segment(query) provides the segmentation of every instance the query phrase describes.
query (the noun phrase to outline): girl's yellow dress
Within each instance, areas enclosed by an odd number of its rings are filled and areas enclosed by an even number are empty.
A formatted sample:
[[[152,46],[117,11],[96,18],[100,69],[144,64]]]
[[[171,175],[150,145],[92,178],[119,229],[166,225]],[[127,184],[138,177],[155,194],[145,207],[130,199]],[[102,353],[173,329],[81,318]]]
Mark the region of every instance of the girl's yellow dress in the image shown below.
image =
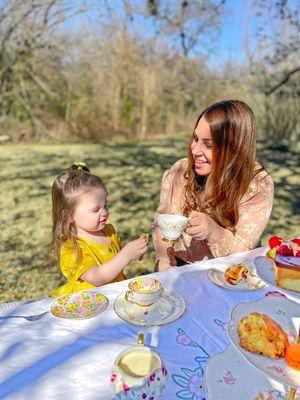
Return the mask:
[[[52,295],[52,297],[62,296],[65,295],[82,290],[91,289],[95,287],[91,284],[80,280],[81,275],[92,267],[106,263],[108,261],[121,250],[121,246],[120,241],[113,226],[109,224],[104,227],[103,231],[110,241],[109,245],[100,245],[81,237],[77,237],[77,242],[81,249],[82,255],[79,263],[76,262],[77,258],[77,252],[69,240],[62,245],[60,252],[60,265],[63,275],[67,278],[68,282],[56,290]],[[122,271],[112,282],[120,281],[126,279],[126,277]]]

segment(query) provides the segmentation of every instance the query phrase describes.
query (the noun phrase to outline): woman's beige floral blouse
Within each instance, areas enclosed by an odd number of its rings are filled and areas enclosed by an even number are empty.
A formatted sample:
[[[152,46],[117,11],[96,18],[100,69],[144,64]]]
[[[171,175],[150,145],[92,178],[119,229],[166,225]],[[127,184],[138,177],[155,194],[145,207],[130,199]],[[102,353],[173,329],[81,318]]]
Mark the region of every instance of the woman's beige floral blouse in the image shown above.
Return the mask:
[[[249,250],[258,246],[260,242],[260,238],[268,222],[271,212],[273,203],[274,191],[273,183],[271,178],[264,170],[254,177],[249,186],[248,190],[241,200],[239,208],[239,219],[235,233],[228,229],[223,228],[223,237],[220,241],[213,244],[209,244],[204,240],[195,240],[185,233],[183,233],[183,240],[181,239],[173,245],[177,256],[186,261],[193,262],[205,259],[224,256],[234,253]],[[186,180],[184,177],[188,164],[188,159],[184,158],[179,160],[169,169],[163,175],[161,188],[160,201],[157,213],[182,214],[184,203],[184,199]],[[160,260],[160,270],[167,268],[170,263],[169,257],[171,245],[163,241],[160,231],[155,222],[153,225],[153,239],[156,256],[156,269],[157,267],[157,261]]]

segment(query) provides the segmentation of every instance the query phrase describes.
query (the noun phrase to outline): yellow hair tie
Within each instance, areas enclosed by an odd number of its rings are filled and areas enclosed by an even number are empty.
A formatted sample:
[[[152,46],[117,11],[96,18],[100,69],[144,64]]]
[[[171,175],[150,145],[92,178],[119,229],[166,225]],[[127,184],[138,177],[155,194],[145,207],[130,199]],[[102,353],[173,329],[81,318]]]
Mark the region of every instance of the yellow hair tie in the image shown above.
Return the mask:
[[[86,164],[83,162],[78,162],[74,164],[77,168],[78,169],[83,169],[83,167],[86,167]]]

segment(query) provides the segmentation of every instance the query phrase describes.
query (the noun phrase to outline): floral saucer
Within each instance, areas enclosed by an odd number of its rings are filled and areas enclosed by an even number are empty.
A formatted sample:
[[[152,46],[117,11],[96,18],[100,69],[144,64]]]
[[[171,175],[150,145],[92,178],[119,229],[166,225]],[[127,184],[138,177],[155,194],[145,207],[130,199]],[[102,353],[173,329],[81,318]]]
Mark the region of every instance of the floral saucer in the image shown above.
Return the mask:
[[[256,267],[257,271],[257,273],[260,277],[262,279],[269,284],[275,287],[284,293],[286,293],[293,296],[297,298],[300,298],[300,293],[286,289],[280,287],[276,285],[274,266],[273,261],[268,258],[269,257],[264,256],[260,256],[255,258],[254,263]]]
[[[50,311],[53,315],[60,318],[73,319],[83,319],[92,317],[100,313],[105,310],[109,302],[107,298],[103,295],[95,291],[87,290],[82,291],[63,296],[57,299],[51,306]]]
[[[126,291],[118,296],[115,301],[114,306],[115,311],[119,317],[127,322],[140,326],[155,326],[167,324],[181,317],[185,310],[185,303],[181,296],[172,290],[164,289],[164,292],[157,302],[147,307],[143,307],[133,303],[129,303],[125,298]]]
[[[236,291],[245,290],[249,291],[256,290],[263,288],[266,284],[261,278],[256,275],[256,271],[253,267],[249,267],[249,274],[247,279],[242,279],[237,285],[233,285],[226,281],[225,276],[225,270],[232,265],[226,264],[218,265],[217,268],[212,268],[208,270],[207,275],[210,281],[217,285],[227,289]]]
[[[206,400],[211,400],[220,399],[224,400],[241,399],[251,399],[285,400],[287,395],[284,385],[270,378],[265,374],[249,364],[240,353],[233,345],[229,345],[224,352],[219,353],[211,357],[208,361],[205,368],[204,378],[206,393]],[[300,391],[297,395],[300,396]]]
[[[293,369],[287,365],[284,358],[277,359],[273,359],[244,350],[240,345],[238,330],[238,324],[241,319],[253,312],[264,314],[268,316],[278,323],[287,335],[290,343],[295,343],[300,324],[300,305],[297,303],[284,297],[269,296],[254,302],[239,303],[232,309],[231,320],[227,325],[227,329],[230,339],[233,344],[250,363],[264,372],[276,380],[295,388],[300,388],[300,371]]]

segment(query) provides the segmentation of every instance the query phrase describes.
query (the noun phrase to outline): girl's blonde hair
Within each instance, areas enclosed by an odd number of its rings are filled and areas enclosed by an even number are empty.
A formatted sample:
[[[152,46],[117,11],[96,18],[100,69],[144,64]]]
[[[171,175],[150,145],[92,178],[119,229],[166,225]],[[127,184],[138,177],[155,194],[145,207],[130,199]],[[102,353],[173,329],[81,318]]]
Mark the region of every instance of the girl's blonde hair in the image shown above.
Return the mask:
[[[76,233],[72,224],[72,218],[79,196],[90,188],[101,188],[106,191],[105,185],[99,177],[91,173],[89,169],[82,163],[77,163],[72,166],[58,175],[55,180],[52,187],[52,218],[53,222],[52,233],[52,249],[57,259],[60,259],[60,246],[68,240],[72,241],[71,244],[77,251],[77,262],[80,257],[81,252],[76,240]]]
[[[186,174],[187,182],[185,189],[185,197],[184,214],[187,215],[193,210],[204,212],[212,217],[221,226],[234,229],[239,219],[238,207],[241,199],[248,189],[250,182],[256,174],[263,170],[263,168],[255,168],[256,142],[256,127],[254,114],[251,109],[246,103],[236,100],[226,100],[211,105],[201,113],[196,122],[195,130],[202,116],[209,125],[212,139],[212,161],[211,172],[207,177],[197,176],[194,169],[194,159],[191,151],[192,137],[189,144],[189,166]]]

